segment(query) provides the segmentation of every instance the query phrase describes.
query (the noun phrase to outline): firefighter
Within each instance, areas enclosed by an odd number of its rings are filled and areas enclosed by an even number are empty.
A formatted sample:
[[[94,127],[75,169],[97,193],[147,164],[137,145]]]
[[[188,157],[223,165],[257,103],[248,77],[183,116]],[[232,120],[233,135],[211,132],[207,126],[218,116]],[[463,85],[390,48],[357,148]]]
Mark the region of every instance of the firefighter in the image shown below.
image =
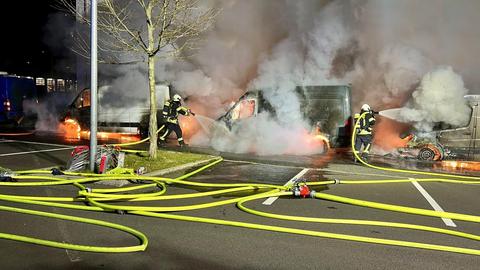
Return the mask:
[[[374,116],[376,112],[373,111],[368,104],[362,105],[360,114],[355,114],[356,132],[356,135],[354,149],[355,153],[359,155],[362,159],[368,161],[368,156],[370,152],[373,135],[372,136],[373,127],[376,121]],[[365,117],[360,119],[360,116],[365,113]],[[356,156],[354,161],[357,161]],[[356,120],[361,119],[358,121]]]
[[[159,144],[164,144],[167,138],[172,131],[176,132],[177,139],[180,146],[186,146],[186,145],[182,136],[182,131],[179,122],[178,118],[179,114],[186,116],[191,115],[195,115],[191,110],[186,107],[183,107],[181,103],[181,95],[175,94],[171,100],[166,101],[163,108],[162,115],[165,121],[163,125],[164,125],[163,129],[160,133]]]

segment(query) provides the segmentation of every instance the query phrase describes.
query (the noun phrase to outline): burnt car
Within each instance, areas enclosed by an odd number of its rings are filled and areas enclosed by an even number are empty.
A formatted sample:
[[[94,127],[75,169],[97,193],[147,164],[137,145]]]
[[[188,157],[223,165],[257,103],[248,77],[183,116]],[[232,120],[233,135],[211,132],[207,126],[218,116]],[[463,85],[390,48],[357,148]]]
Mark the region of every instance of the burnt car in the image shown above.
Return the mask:
[[[402,156],[409,157],[413,157],[422,160],[431,160],[433,161],[449,159],[477,160],[480,159],[480,150],[476,145],[480,146],[480,133],[477,131],[480,126],[479,119],[479,113],[480,95],[468,95],[464,97],[471,110],[470,118],[469,122],[466,126],[453,128],[439,129],[433,131],[420,137],[411,133],[407,147],[397,149]]]
[[[436,161],[445,159],[450,153],[443,145],[437,142],[435,138],[419,137],[413,134],[411,134],[406,137],[402,139],[406,141],[406,147],[398,148],[397,151],[399,155],[405,158],[410,158],[414,159],[423,160]]]

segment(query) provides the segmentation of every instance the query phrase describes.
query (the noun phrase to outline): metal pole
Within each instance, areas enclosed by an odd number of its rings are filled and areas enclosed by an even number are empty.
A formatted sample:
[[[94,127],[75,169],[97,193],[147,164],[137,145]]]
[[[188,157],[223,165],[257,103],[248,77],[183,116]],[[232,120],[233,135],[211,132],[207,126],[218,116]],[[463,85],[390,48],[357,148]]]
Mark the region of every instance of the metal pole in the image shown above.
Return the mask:
[[[90,86],[91,92],[90,99],[91,97],[90,134],[90,170],[93,172],[95,168],[95,160],[97,149],[97,0],[91,0],[91,88]]]

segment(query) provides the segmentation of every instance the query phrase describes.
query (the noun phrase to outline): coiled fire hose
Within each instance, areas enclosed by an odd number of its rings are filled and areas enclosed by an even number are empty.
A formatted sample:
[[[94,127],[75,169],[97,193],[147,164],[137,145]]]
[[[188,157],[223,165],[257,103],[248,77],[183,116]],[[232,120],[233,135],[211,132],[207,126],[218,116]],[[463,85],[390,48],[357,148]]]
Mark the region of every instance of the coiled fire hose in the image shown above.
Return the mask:
[[[235,184],[218,184],[187,181],[185,179],[219,163],[223,159],[219,159],[196,170],[177,178],[125,175],[102,175],[75,173],[67,174],[66,178],[30,175],[51,172],[34,170],[17,172],[9,178],[10,182],[0,182],[0,186],[35,186],[39,187],[46,186],[72,184],[80,189],[77,197],[47,197],[0,194],[0,200],[21,203],[90,211],[121,212],[129,214],[223,225],[262,230],[362,242],[452,252],[475,255],[480,255],[480,250],[467,248],[351,235],[242,222],[167,213],[173,211],[187,211],[236,203],[239,209],[258,216],[302,222],[307,222],[391,227],[432,232],[479,241],[480,236],[453,230],[413,224],[368,220],[357,220],[294,216],[269,213],[249,208],[245,205],[251,201],[269,197],[292,197],[291,187],[255,183]],[[53,247],[92,252],[129,252],[145,250],[148,243],[147,237],[134,229],[124,226],[103,221],[50,213],[6,206],[0,206],[0,210],[69,220],[121,230],[131,234],[140,240],[140,244],[126,247],[107,247],[78,245],[9,234],[0,233],[0,238],[26,242]],[[435,178],[421,179],[410,179],[321,181],[307,183],[312,187],[333,184],[384,184],[416,181],[441,182],[452,184],[480,184],[478,177],[403,170],[379,167],[366,163],[354,152],[355,156],[366,166],[377,169],[402,173],[411,173],[436,176]],[[311,193],[314,198],[348,204],[413,214],[454,219],[472,222],[480,222],[479,216],[429,210],[354,199],[318,192]],[[153,206],[131,205],[132,202],[171,200],[215,196],[247,191],[257,191],[252,195],[207,203],[177,206]],[[150,183],[117,188],[92,189],[85,185],[99,180],[108,181],[125,180],[139,180]],[[187,194],[165,195],[167,191],[166,184],[208,188],[213,190]],[[157,188],[156,192],[140,192]],[[130,205],[120,205],[119,202],[128,202]],[[352,143],[355,139],[355,131],[352,137]]]

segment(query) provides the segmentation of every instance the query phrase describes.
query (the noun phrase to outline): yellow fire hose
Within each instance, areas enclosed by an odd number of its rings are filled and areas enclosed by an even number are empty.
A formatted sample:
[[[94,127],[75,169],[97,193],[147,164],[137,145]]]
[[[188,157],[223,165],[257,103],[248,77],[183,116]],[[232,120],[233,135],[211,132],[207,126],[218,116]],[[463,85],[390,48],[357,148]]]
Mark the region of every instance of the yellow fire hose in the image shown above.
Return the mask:
[[[457,231],[413,224],[380,221],[340,219],[295,216],[276,214],[251,209],[244,206],[248,202],[268,197],[292,196],[291,187],[252,183],[239,184],[223,183],[204,183],[189,181],[185,179],[221,162],[220,159],[176,179],[161,177],[126,175],[68,174],[64,178],[48,176],[32,176],[31,173],[47,173],[37,170],[16,172],[12,179],[22,182],[0,182],[0,186],[44,186],[72,184],[80,189],[76,197],[43,197],[0,194],[0,200],[13,202],[91,211],[117,212],[119,211],[131,214],[179,220],[223,225],[262,230],[345,240],[452,252],[476,255],[480,255],[480,250],[474,249],[405,241],[358,236],[242,222],[164,213],[172,211],[186,211],[235,203],[243,211],[260,216],[294,221],[324,223],[390,227],[439,233],[479,241],[480,236]],[[131,228],[102,221],[5,206],[0,206],[0,210],[58,218],[102,226],[127,232],[140,239],[140,245],[125,247],[103,247],[69,244],[21,236],[0,233],[0,238],[15,240],[58,248],[96,252],[128,252],[144,250],[148,243],[146,236]],[[418,179],[350,180],[309,182],[309,186],[336,184],[376,184],[401,183],[414,181],[437,182],[456,184],[480,184],[479,177],[413,171],[378,167],[365,162],[354,151],[354,155],[366,166],[387,171],[418,174],[435,176],[435,178]],[[434,217],[441,217],[473,222],[480,222],[479,216],[429,210],[354,199],[318,192],[316,192],[314,198],[366,207]],[[134,202],[185,199],[233,194],[239,192],[256,192],[257,194],[206,203],[177,206],[153,206],[131,205]],[[118,188],[92,189],[84,185],[101,180],[115,181],[124,179],[149,181],[153,183]],[[184,194],[166,195],[168,184],[213,189],[208,191]],[[117,202],[128,202],[129,205],[122,205]],[[352,138],[352,148],[355,137],[354,131]]]

